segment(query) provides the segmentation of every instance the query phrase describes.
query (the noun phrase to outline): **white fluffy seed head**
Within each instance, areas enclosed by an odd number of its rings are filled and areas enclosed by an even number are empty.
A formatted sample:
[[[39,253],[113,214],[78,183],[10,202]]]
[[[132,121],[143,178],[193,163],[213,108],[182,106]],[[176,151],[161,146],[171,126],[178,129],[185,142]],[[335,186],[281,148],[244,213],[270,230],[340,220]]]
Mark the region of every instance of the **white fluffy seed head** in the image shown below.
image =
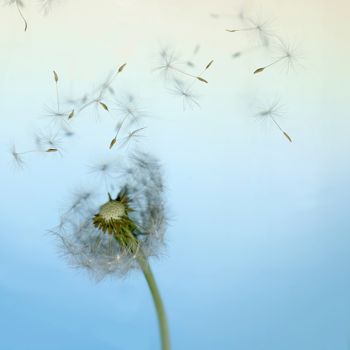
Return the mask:
[[[57,237],[61,250],[72,266],[86,269],[95,280],[100,280],[109,275],[124,276],[131,270],[140,268],[135,256],[135,249],[128,250],[111,234],[105,234],[110,226],[114,230],[127,225],[137,242],[145,257],[159,256],[164,245],[164,236],[167,225],[166,207],[164,201],[164,189],[163,178],[160,165],[157,159],[147,154],[140,152],[135,152],[123,167],[118,167],[122,181],[116,185],[121,189],[120,194],[114,201],[109,194],[109,201],[101,205],[94,204],[94,200],[84,200],[79,203],[78,210],[69,210],[62,214],[62,223],[52,232]],[[135,231],[130,225],[130,221],[135,224]],[[132,210],[128,206],[132,203]],[[104,191],[101,195],[105,196]]]

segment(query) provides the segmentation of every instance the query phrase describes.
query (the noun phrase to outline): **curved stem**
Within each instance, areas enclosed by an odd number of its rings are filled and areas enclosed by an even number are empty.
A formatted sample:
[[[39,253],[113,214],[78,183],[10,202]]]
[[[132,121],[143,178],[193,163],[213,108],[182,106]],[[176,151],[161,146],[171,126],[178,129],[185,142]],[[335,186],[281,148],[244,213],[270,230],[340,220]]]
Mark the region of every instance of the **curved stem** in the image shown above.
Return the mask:
[[[170,341],[169,332],[166,315],[164,307],[155,279],[149,264],[146,258],[143,253],[139,251],[137,255],[137,259],[140,266],[142,270],[151,292],[155,307],[157,312],[161,338],[162,350],[170,350]]]
[[[20,6],[18,2],[18,0],[15,1],[18,12],[22,19],[24,23],[24,31],[26,31],[28,26],[27,22],[21,10]]]

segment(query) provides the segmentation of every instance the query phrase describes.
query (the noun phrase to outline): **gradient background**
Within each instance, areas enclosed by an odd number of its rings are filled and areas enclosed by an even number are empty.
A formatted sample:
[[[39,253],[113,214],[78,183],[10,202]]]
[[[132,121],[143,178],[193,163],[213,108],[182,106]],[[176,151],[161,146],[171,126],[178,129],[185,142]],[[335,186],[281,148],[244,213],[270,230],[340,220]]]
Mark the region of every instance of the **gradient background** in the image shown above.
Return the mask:
[[[131,91],[139,96],[148,113],[146,147],[160,158],[164,165],[172,220],[168,233],[168,246],[164,257],[152,263],[167,309],[174,349],[305,350],[350,350],[350,299],[349,148],[350,144],[349,95],[349,5],[347,1],[295,0],[272,0],[244,3],[254,13],[272,19],[273,31],[297,44],[302,52],[301,64],[287,74],[278,66],[255,77],[251,72],[263,63],[262,56],[252,54],[234,61],[229,55],[247,45],[248,36],[223,31],[233,25],[231,20],[212,20],[210,13],[233,13],[243,5],[237,1],[104,0],[94,1],[67,0],[58,2],[49,15],[43,16],[34,0],[25,11],[30,26],[26,34],[14,7],[0,7],[0,142],[1,192],[0,295],[0,348],[5,350],[32,349],[112,349],[159,349],[158,330],[152,300],[142,275],[136,272],[121,280],[106,280],[96,284],[82,271],[71,270],[60,257],[47,231],[58,223],[59,211],[77,184],[89,182],[86,165],[107,156],[105,131],[111,126],[91,118],[79,129],[79,136],[66,146],[63,157],[30,157],[26,169],[19,171],[13,168],[8,153],[9,145],[15,142],[18,149],[27,149],[36,128],[45,128],[44,104],[54,102],[53,69],[59,72],[65,96],[98,82],[113,68],[127,61],[128,65],[116,87],[119,92]],[[167,93],[159,77],[151,72],[161,45],[169,45],[188,55],[198,43],[202,46],[196,61],[204,65],[211,59],[216,60],[207,75],[208,86],[199,86],[201,108],[183,112],[181,103]],[[256,122],[249,111],[256,100],[272,99],[278,96],[286,109],[281,123],[295,141],[290,145],[272,125]]]

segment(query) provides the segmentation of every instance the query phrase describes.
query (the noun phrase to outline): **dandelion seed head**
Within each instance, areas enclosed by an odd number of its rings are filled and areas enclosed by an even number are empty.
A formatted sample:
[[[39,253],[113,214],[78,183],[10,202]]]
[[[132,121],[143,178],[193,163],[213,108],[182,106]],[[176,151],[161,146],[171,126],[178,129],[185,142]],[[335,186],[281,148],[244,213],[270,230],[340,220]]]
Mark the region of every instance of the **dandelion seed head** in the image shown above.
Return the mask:
[[[126,213],[126,209],[124,204],[119,201],[108,201],[108,202],[101,206],[99,211],[99,215],[101,216],[103,220],[107,221],[116,220],[120,220]]]
[[[127,165],[120,167],[120,178],[116,185],[119,189],[115,198],[108,194],[108,201],[100,203],[100,199],[95,198],[85,208],[89,207],[89,210],[82,210],[78,212],[69,210],[62,214],[60,225],[51,232],[57,238],[61,252],[68,260],[72,266],[87,270],[97,281],[108,275],[124,275],[131,270],[140,267],[136,260],[140,248],[146,257],[157,256],[164,245],[164,235],[167,225],[167,221],[164,198],[164,189],[162,172],[158,160],[147,154],[140,152],[135,152],[129,159]]]

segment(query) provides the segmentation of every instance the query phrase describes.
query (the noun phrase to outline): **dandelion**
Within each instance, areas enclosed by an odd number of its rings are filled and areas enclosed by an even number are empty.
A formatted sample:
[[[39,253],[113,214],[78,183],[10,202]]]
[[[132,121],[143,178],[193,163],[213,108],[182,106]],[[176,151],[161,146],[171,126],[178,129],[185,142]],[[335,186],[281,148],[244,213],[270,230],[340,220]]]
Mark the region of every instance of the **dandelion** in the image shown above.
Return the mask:
[[[97,91],[94,91],[92,95],[95,96],[90,100],[88,100],[87,96],[89,95],[85,94],[84,97],[85,99],[83,103],[78,109],[76,113],[77,114],[81,113],[83,111],[87,108],[93,105],[95,105],[95,107],[100,107],[104,110],[108,112],[109,111],[109,107],[108,106],[104,100],[105,96],[108,91],[113,91],[111,88],[112,83],[113,83],[117,76],[123,72],[127,64],[125,63],[120,66],[117,69],[114,73],[110,74],[104,82],[98,87]]]
[[[23,168],[25,164],[25,163],[24,159],[25,155],[36,153],[55,153],[59,151],[59,150],[53,147],[49,147],[43,150],[34,150],[36,149],[18,152],[15,145],[12,145],[10,149],[10,153],[11,157],[14,162],[15,165],[19,168]]]
[[[145,111],[139,104],[135,97],[131,94],[126,94],[123,98],[115,99],[114,105],[115,107],[113,108],[123,119],[122,125],[124,122],[129,125],[136,123],[142,118],[146,116],[146,112]]]
[[[14,145],[13,144],[10,150],[10,153],[14,162],[17,167],[22,168],[23,168],[25,163],[24,162],[22,154],[16,151],[16,146]]]
[[[108,79],[103,83],[99,94],[99,98],[101,99],[104,95],[107,89],[110,88],[113,82],[119,74],[123,72],[127,64],[128,63],[125,63],[118,67],[118,68],[113,74],[112,73]]]
[[[280,52],[274,61],[266,65],[256,69],[253,74],[256,74],[260,73],[273,66],[277,64],[284,63],[287,65],[287,71],[288,71],[292,68],[293,68],[297,58],[297,52],[296,47],[290,44],[285,43],[281,40],[279,40],[278,51]]]
[[[266,33],[266,29],[265,28],[268,22],[266,21],[263,22],[259,21],[255,21],[251,19],[250,21],[252,25],[248,27],[239,28],[233,29],[226,29],[227,32],[231,32],[231,33],[235,32],[250,31],[255,31],[259,33]]]
[[[255,19],[246,16],[241,18],[247,25],[239,28],[227,29],[226,30],[226,31],[231,33],[240,32],[253,32],[257,34],[261,42],[264,46],[268,46],[271,38],[273,35],[269,29],[270,21],[268,20],[259,18]]]
[[[277,121],[276,118],[280,117],[281,115],[281,107],[278,101],[274,101],[269,105],[262,108],[260,110],[255,116],[261,118],[269,118],[289,142],[293,142],[290,136],[285,132]]]
[[[191,109],[195,107],[200,107],[197,96],[193,93],[192,85],[187,85],[183,82],[179,80],[174,80],[174,85],[172,89],[170,89],[170,91],[173,95],[181,97],[183,106],[183,110],[186,110],[187,107]]]
[[[132,131],[128,133],[128,135],[120,140],[118,136],[124,124],[128,117],[127,115],[122,121],[118,122],[117,126],[116,127],[116,133],[114,137],[111,141],[109,145],[109,149],[111,149],[118,143],[120,144],[119,148],[126,146],[129,142],[132,139],[136,139],[142,136],[140,132],[145,129],[145,127],[139,128]]]
[[[164,236],[167,225],[167,220],[165,211],[163,179],[160,166],[156,159],[146,154],[140,152],[130,157],[126,169],[121,169],[121,178],[118,184],[119,189],[115,195],[108,193],[101,193],[106,200],[89,200],[75,201],[75,210],[69,210],[61,216],[60,225],[55,229],[51,231],[58,240],[61,250],[73,267],[86,269],[94,279],[100,280],[108,276],[123,276],[135,268],[142,271],[150,289],[158,317],[160,330],[162,350],[170,350],[169,332],[165,310],[156,282],[149,263],[149,258],[157,256],[164,245]]]
[[[117,142],[117,138],[120,131],[126,118],[125,117],[122,121],[117,124],[116,128],[116,132],[115,136],[110,143],[109,148],[110,150]]]
[[[169,51],[169,49],[161,49],[160,54],[160,66],[156,67],[153,71],[159,71],[163,74],[164,78],[168,78],[170,72],[172,72],[175,65],[180,63],[178,58],[175,52]]]
[[[58,110],[47,105],[45,107],[44,117],[46,117],[50,119],[50,124],[61,127],[64,125],[69,128],[69,124],[68,121],[73,117],[75,113],[74,110],[56,111]]]
[[[60,133],[58,132],[52,133],[54,132],[48,131],[39,131],[35,136],[35,142],[39,151],[48,151],[48,149],[56,149],[57,151],[62,148],[61,147],[62,143],[62,139]]]
[[[5,5],[10,5],[15,4],[15,5],[20,16],[24,23],[24,31],[26,31],[28,27],[27,21],[23,14],[22,10],[24,7],[24,2],[23,4],[22,0],[5,0]]]
[[[205,69],[199,74],[195,75],[187,72],[181,69],[176,66],[175,65],[177,61],[175,55],[165,50],[166,51],[161,51],[161,61],[162,61],[161,65],[155,68],[154,70],[157,71],[157,70],[163,72],[166,77],[170,71],[172,71],[191,78],[195,79],[204,83],[208,83],[208,81],[202,77],[202,75],[209,67]]]
[[[146,127],[142,127],[134,130],[128,133],[128,134],[122,141],[120,147],[123,147],[127,145],[130,141],[130,140],[134,140],[135,141],[139,138],[143,136],[140,132],[147,128]]]

